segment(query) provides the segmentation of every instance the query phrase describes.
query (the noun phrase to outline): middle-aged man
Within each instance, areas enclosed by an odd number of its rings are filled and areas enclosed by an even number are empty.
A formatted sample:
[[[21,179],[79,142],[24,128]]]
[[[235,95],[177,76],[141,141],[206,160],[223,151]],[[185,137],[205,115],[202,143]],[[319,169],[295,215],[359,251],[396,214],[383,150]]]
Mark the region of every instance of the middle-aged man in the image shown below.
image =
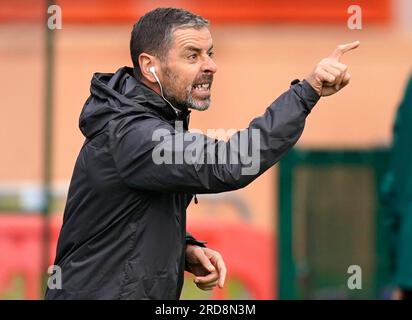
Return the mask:
[[[204,290],[223,285],[226,269],[219,253],[205,247],[186,232],[186,208],[197,193],[215,193],[239,189],[247,185],[272,166],[295,144],[302,133],[306,118],[320,97],[336,93],[349,83],[350,76],[345,65],[338,61],[344,53],[359,46],[358,42],[339,46],[331,55],[320,62],[306,79],[293,81],[291,87],[271,104],[263,115],[252,120],[247,128],[234,133],[226,142],[188,131],[189,113],[193,110],[206,111],[210,105],[211,89],[217,67],[213,59],[213,43],[206,19],[181,9],[162,8],[146,13],[133,27],[130,45],[133,68],[123,67],[113,74],[95,73],[91,83],[91,93],[80,116],[80,128],[86,139],[78,157],[69,189],[63,224],[59,239],[55,264],[61,268],[62,288],[48,288],[46,299],[179,299],[182,288],[184,269],[193,272]]]

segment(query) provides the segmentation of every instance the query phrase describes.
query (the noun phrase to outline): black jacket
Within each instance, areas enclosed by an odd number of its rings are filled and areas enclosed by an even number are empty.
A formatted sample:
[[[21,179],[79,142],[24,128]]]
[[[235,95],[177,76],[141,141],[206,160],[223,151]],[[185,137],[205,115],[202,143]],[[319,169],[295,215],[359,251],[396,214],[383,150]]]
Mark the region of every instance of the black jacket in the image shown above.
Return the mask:
[[[91,83],[91,95],[86,102],[80,117],[80,128],[86,139],[77,159],[69,190],[62,227],[59,238],[55,263],[62,269],[62,289],[47,289],[46,299],[178,299],[181,292],[185,262],[185,247],[187,242],[196,242],[191,236],[186,234],[186,209],[195,193],[214,193],[239,189],[250,183],[279,160],[296,142],[302,133],[306,117],[319,98],[313,89],[305,81],[295,84],[269,107],[264,115],[253,120],[247,129],[237,132],[227,141],[219,141],[197,133],[192,135],[193,140],[182,138],[182,145],[171,143],[172,139],[187,134],[189,111],[183,111],[178,114],[156,93],[135,79],[131,68],[123,67],[114,74],[95,74]],[[259,165],[255,174],[243,174],[249,165],[240,161],[236,164],[224,163],[220,160],[212,161],[209,150],[216,150],[216,158],[220,147],[229,155],[240,151],[233,147],[243,134],[253,129],[260,129]],[[164,155],[170,151],[184,159],[184,154],[197,160],[204,156],[204,163],[197,161],[169,164],[155,164],[152,153],[160,147]],[[171,134],[158,140],[153,138],[153,132],[158,129],[167,130]],[[182,120],[183,129],[175,125],[175,120]]]

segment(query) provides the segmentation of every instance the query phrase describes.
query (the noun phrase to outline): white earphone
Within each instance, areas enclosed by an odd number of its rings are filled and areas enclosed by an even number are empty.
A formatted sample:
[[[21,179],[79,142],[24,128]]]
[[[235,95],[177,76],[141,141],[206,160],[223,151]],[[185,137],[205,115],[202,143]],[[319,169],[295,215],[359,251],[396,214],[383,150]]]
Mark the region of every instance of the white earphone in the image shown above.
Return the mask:
[[[163,90],[161,83],[157,75],[155,70],[155,66],[151,66],[149,69],[149,72],[151,72],[155,78],[157,82],[159,85],[161,93],[162,98],[169,104],[176,113],[177,114],[179,113],[178,109],[177,109],[164,97]]]

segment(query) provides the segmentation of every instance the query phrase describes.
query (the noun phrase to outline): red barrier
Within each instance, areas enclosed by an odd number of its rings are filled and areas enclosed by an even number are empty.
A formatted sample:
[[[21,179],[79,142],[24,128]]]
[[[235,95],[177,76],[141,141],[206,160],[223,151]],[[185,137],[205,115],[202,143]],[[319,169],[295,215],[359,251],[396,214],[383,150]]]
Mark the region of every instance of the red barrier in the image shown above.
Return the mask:
[[[243,223],[231,223],[212,220],[205,220],[203,221],[198,221],[188,224],[188,230],[197,238],[201,240],[207,241],[207,246],[220,252],[224,259],[228,269],[228,276],[236,278],[244,284],[248,290],[252,299],[275,299],[277,285],[275,276],[277,263],[275,259],[277,257],[274,239],[267,233],[255,228],[249,224]],[[225,299],[227,296],[225,290],[214,290],[212,299]]]
[[[275,299],[275,280],[274,282],[276,252],[273,251],[274,246],[273,239],[267,234],[255,229],[247,224],[241,223],[237,224],[212,221],[190,222],[189,229],[197,238],[208,241],[208,246],[221,252],[228,268],[228,277],[235,277],[245,286],[253,299]],[[0,297],[9,290],[13,277],[19,274],[24,280],[25,286],[24,299],[38,299],[42,297],[40,282],[42,262],[42,237],[43,223],[40,215],[0,214]],[[61,225],[61,215],[56,215],[51,220],[51,244],[49,265],[53,264],[58,235]],[[227,291],[214,289],[212,299],[227,299]]]
[[[229,1],[213,0],[204,1],[182,0],[177,1],[172,0],[60,0],[56,3],[61,7],[63,24],[77,23],[88,24],[105,23],[103,24],[118,23],[133,24],[142,15],[148,11],[158,7],[176,6],[181,7],[201,15],[215,23],[277,23],[281,22],[304,23],[346,23],[349,16],[347,10],[349,6],[356,4],[362,8],[362,18],[365,23],[384,23],[389,22],[392,14],[391,9],[392,0],[359,0],[355,1],[349,0],[332,1],[328,0],[297,0],[293,1],[287,0],[233,0]],[[8,21],[41,22],[47,13],[45,2],[37,0],[0,0],[0,22]]]
[[[41,291],[40,278],[42,274],[42,241],[43,221],[39,214],[28,215],[18,214],[0,214],[0,296],[6,292],[12,283],[13,276],[19,276],[23,278],[25,286],[24,299],[39,299],[42,295]],[[49,265],[53,264],[59,231],[61,224],[61,216],[55,216],[51,221],[51,240]],[[44,273],[48,270],[44,270]]]

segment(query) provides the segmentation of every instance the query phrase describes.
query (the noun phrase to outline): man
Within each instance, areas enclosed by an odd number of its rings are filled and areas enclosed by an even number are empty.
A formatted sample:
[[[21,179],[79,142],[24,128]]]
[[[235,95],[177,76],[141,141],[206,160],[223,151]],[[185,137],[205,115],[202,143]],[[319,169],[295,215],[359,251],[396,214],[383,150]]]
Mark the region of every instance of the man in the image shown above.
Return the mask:
[[[201,248],[202,244],[186,233],[186,209],[196,193],[214,193],[238,189],[247,185],[277,162],[296,142],[302,133],[306,117],[320,97],[335,93],[348,84],[350,77],[346,66],[339,62],[340,55],[358,46],[358,42],[338,47],[330,57],[322,60],[305,81],[297,81],[269,107],[264,115],[253,120],[248,128],[237,132],[226,142],[188,131],[190,109],[202,111],[209,107],[213,78],[217,68],[213,60],[213,44],[206,20],[185,10],[170,8],[161,8],[147,13],[135,25],[132,32],[130,47],[134,68],[121,68],[114,74],[95,74],[92,80],[91,92],[80,117],[80,128],[86,140],[77,160],[69,191],[55,262],[62,269],[62,290],[47,290],[46,299],[178,299],[181,293],[184,269],[191,270],[205,290],[223,285],[226,271],[221,255],[211,249]]]

